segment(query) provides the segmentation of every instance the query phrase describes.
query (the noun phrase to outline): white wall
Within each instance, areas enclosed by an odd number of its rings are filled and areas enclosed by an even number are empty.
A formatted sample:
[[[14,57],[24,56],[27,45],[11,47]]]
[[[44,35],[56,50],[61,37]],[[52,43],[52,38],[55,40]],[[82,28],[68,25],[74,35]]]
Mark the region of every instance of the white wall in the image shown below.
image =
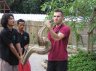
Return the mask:
[[[24,19],[26,21],[30,20],[31,21],[44,21],[46,16],[45,14],[13,14],[15,19],[16,20],[20,19]],[[4,13],[0,13],[0,20],[1,18],[3,14]]]

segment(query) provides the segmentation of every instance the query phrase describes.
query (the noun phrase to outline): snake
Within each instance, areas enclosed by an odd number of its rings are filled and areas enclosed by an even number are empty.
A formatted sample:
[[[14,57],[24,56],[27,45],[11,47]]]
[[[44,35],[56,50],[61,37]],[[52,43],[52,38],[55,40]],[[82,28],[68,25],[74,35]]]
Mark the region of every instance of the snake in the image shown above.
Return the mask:
[[[48,53],[48,52],[51,48],[50,47],[51,44],[49,40],[44,37],[42,37],[43,32],[46,28],[47,29],[45,25],[43,26],[42,26],[38,32],[38,44],[39,46],[38,47],[30,46],[29,46],[27,50],[22,57],[22,64],[24,65],[27,61],[29,58],[33,53],[42,54],[42,55]]]

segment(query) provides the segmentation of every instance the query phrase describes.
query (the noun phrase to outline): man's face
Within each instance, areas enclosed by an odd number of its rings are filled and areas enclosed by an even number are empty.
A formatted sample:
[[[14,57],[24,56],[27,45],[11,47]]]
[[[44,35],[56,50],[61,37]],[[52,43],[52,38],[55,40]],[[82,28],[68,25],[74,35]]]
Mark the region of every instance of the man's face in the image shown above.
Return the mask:
[[[25,22],[19,22],[18,27],[19,30],[24,30],[25,24]]]
[[[14,17],[12,16],[10,16],[8,20],[8,26],[14,26],[15,20],[14,22]]]
[[[64,18],[61,12],[54,12],[54,15],[53,20],[55,24],[61,24],[63,19],[64,19]]]

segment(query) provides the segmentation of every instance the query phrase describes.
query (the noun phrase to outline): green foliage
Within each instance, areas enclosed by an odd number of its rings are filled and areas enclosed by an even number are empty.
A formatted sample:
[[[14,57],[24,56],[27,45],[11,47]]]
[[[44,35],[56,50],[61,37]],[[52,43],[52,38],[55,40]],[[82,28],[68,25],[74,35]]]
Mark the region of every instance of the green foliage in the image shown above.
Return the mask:
[[[39,0],[26,0],[22,2],[23,10],[24,13],[36,13],[40,12],[40,7],[39,7],[41,3]]]
[[[96,22],[94,18],[90,23],[90,19],[92,15],[93,17],[93,12],[95,7],[96,9],[96,0],[52,0],[47,2],[45,2],[41,7],[43,8],[41,10],[46,12],[48,15],[48,17],[46,18],[51,19],[52,17],[52,16],[54,9],[60,8],[58,9],[60,9],[64,12],[64,16],[72,17],[73,16],[78,18],[79,16],[83,17],[84,21],[83,19],[83,24],[79,24],[73,21],[70,22],[72,23],[68,22],[68,23],[72,28],[73,31],[76,38],[76,43],[80,38],[80,33],[79,35],[78,30],[79,32],[82,30],[79,30],[84,28],[84,25],[85,27],[87,23],[88,27],[88,32],[95,30],[93,29],[96,28],[96,23],[95,25]],[[92,40],[87,40],[90,41]]]
[[[93,45],[96,44],[96,34],[93,34],[90,40],[93,44]]]
[[[51,0],[51,1],[44,3],[41,7],[43,8],[40,10],[45,11],[48,13],[52,11],[50,10],[53,10],[58,7],[59,8],[63,6],[65,4],[61,1],[63,0],[57,0],[59,1],[55,0]]]
[[[15,1],[13,0],[7,0],[5,1],[9,4],[7,5],[10,5]]]
[[[70,57],[69,60],[68,71],[96,71],[96,53],[88,53],[83,51],[79,51],[79,53],[74,56]]]
[[[12,12],[17,13],[34,13],[34,14],[39,13],[43,13],[45,12],[41,11],[41,7],[40,6],[45,2],[49,0],[6,0],[7,4],[9,5]]]
[[[78,22],[70,21],[66,23],[70,26],[71,26],[72,30],[74,34],[73,35],[75,36],[76,40],[76,42],[80,41],[80,35],[81,37],[80,32],[81,31],[82,31],[85,25],[83,21],[82,22]]]
[[[62,9],[66,16],[72,15],[71,16],[73,15],[74,16],[84,16],[82,17],[90,16],[90,15],[92,12],[96,4],[96,0],[90,0],[92,1],[88,0],[52,0],[47,2],[45,2],[41,7],[43,8],[40,10],[47,12],[45,13],[50,14],[50,12],[54,11],[54,9],[58,8]]]
[[[90,26],[89,27],[89,32],[90,32],[96,28],[96,17],[94,17],[92,21]]]

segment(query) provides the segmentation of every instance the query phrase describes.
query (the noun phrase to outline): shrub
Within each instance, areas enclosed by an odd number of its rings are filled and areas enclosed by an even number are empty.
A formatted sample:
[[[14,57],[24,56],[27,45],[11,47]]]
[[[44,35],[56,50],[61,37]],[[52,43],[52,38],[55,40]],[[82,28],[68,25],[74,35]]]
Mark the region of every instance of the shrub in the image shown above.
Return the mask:
[[[92,52],[93,53],[88,53],[83,51],[79,51],[78,54],[75,55],[70,57],[69,59],[68,70],[69,71],[96,71],[96,53]]]

